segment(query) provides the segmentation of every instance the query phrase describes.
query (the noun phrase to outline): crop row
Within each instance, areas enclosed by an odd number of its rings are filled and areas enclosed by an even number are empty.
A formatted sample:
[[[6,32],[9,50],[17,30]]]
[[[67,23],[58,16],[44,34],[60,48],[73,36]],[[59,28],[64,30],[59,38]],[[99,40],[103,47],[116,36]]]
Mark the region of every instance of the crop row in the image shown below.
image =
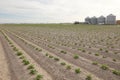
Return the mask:
[[[61,65],[65,67],[66,67],[67,70],[71,70],[72,68],[72,66],[71,65],[66,63],[66,62],[61,61],[63,60],[59,60],[61,59],[57,57],[48,53],[44,53],[45,56],[51,59],[56,61]],[[27,42],[27,41],[16,35],[14,35],[27,45],[31,46],[34,50],[41,52],[44,51],[42,49],[38,47]],[[76,69],[73,68],[75,73],[77,74],[81,73],[81,72],[80,68],[74,68]],[[91,74],[87,75],[85,79],[88,80],[92,80],[92,76],[90,75]]]
[[[104,70],[107,70],[108,68],[108,66],[104,64],[102,66],[101,64],[101,68]],[[119,75],[119,71],[117,70],[112,70],[112,74],[113,73],[117,75]],[[74,57],[76,60],[79,56],[78,55],[74,55]],[[63,51],[60,52],[66,54],[68,53],[64,51]],[[98,56],[100,55],[96,53],[95,55]],[[83,51],[85,52],[84,49]],[[49,45],[49,47],[50,47],[50,46]],[[107,52],[107,51],[106,50],[106,52]],[[114,61],[115,61],[115,60],[114,59]],[[94,63],[94,62],[93,61],[93,63]]]
[[[33,75],[37,75],[36,76],[33,80],[42,80],[43,76],[44,75],[38,74],[38,70],[37,72],[33,64],[29,62],[31,61],[27,60],[27,59],[24,55],[24,53],[17,48],[14,44],[13,42],[12,44],[12,42],[8,37],[3,31],[1,31],[5,38],[8,42],[9,44],[16,54],[16,56],[20,57],[19,58],[25,66],[27,66],[28,71],[29,69],[29,74]]]

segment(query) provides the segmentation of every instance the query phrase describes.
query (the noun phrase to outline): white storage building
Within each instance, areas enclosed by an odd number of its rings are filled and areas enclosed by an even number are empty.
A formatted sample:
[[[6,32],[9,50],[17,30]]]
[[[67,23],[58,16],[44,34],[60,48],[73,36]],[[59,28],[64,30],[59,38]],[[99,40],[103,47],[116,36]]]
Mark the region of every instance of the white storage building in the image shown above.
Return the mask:
[[[107,16],[106,19],[106,24],[116,24],[116,16],[112,14],[111,14]]]
[[[101,16],[97,18],[97,23],[100,24],[105,24],[105,17],[103,16]]]
[[[91,18],[91,24],[97,24],[97,18],[95,16]]]
[[[90,24],[91,24],[91,18],[90,17],[86,17],[85,19],[85,23]]]

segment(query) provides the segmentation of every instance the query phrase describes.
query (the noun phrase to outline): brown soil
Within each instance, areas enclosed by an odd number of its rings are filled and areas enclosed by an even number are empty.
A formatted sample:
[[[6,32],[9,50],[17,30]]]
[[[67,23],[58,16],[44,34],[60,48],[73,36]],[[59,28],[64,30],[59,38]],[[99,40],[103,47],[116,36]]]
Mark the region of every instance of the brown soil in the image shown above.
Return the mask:
[[[7,61],[5,55],[1,42],[1,37],[0,40],[0,80],[10,80],[10,73],[8,67]],[[1,34],[0,33],[0,35],[1,35]]]
[[[79,75],[76,75],[76,73],[70,71],[65,69],[59,65],[55,63],[57,62],[48,58],[44,55],[42,55],[42,54],[35,51],[25,46],[25,44],[17,39],[17,41],[13,36],[9,35],[10,34],[6,34],[10,36],[8,37],[11,37],[13,41],[14,40],[26,53],[28,53],[31,57],[32,58],[44,69],[52,76],[53,80],[79,80],[77,79],[81,80],[85,80]]]
[[[119,77],[117,77],[108,71],[103,71],[99,67],[92,66],[91,64],[88,63],[86,64],[86,63],[83,63],[84,61],[81,61],[79,60],[79,61],[77,60],[77,62],[75,60],[73,60],[72,56],[69,55],[66,55],[66,56],[65,55],[59,55],[60,54],[54,51],[53,51],[48,48],[44,46],[41,46],[47,50],[51,51],[53,53],[59,56],[62,58],[76,65],[81,67],[84,68],[89,71],[100,77],[101,78],[102,77],[104,80],[108,80],[109,79],[109,80],[112,80],[115,79],[115,80],[119,80]],[[31,51],[31,50],[28,49],[29,52],[28,52],[33,58],[35,55],[33,54],[34,52]],[[25,48],[26,51],[27,51],[27,48],[24,47],[23,44],[19,42],[17,42],[18,40],[15,41],[20,45],[21,45],[22,48]],[[45,60],[45,57],[43,56],[40,57],[40,54],[39,55],[40,58],[41,58],[42,60],[44,59],[42,57],[44,57]],[[106,76],[103,75],[108,74]],[[50,71],[46,69],[47,71]],[[46,63],[42,64],[43,65]],[[50,60],[48,60],[50,62]],[[93,68],[91,69],[91,67]],[[30,51],[31,51],[31,54]],[[37,55],[36,58],[37,58]],[[40,62],[43,63],[43,62]],[[45,67],[45,66],[42,66]],[[34,59],[36,59],[34,58]],[[82,62],[80,63],[80,62]],[[81,64],[83,64],[81,65]],[[77,79],[79,79],[77,78]],[[37,44],[38,45],[38,44]],[[36,53],[35,53],[36,54]],[[38,60],[38,59],[37,59]],[[37,61],[38,62],[38,61]],[[54,67],[54,66],[53,66]],[[59,67],[59,66],[58,66]],[[52,68],[51,68],[52,69]],[[63,71],[64,72],[64,71]]]
[[[5,39],[3,35],[0,35],[0,38],[5,52],[5,56],[8,63],[8,65],[10,73],[11,79],[9,80],[22,80],[20,79],[25,80],[29,80],[27,79],[32,80],[34,79],[31,77],[30,76],[28,73],[30,73],[28,71],[24,69],[24,65],[20,62],[18,60],[20,59],[18,58],[17,57],[14,52],[13,50],[12,52],[12,50]]]
[[[99,56],[96,56],[94,55],[95,53],[91,55],[87,54],[86,52],[84,53],[83,52],[80,52],[76,50],[70,49],[69,48],[63,47],[62,46],[59,46],[54,44],[50,44],[46,42],[44,43],[44,41],[38,41],[41,42],[40,46],[45,45],[45,43],[50,45],[53,45],[54,47],[59,48],[59,49],[56,50],[60,52],[60,49],[68,52],[70,55],[71,53],[73,54],[76,53],[79,54],[82,57],[92,61],[95,61],[101,64],[107,64],[109,66],[118,70],[120,69],[120,63],[118,63],[116,62],[116,63],[112,61],[112,58],[111,58],[111,61],[107,59],[104,59]],[[105,54],[105,53],[102,53],[102,54]],[[106,55],[110,53],[108,53]],[[92,51],[95,52],[95,51]],[[41,45],[41,44],[43,44]],[[44,43],[44,44],[43,43]],[[47,47],[47,46],[46,46]],[[88,51],[88,50],[87,50]],[[97,53],[97,52],[96,53]],[[113,55],[112,56],[113,56]],[[118,57],[119,57],[119,56]]]

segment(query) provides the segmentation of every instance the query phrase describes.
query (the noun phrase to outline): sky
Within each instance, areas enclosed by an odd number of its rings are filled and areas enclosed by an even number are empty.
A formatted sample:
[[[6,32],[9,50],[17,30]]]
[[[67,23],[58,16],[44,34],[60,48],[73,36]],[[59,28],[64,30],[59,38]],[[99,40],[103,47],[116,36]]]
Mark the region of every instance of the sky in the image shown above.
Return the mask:
[[[105,16],[106,16],[112,13],[112,14],[116,15],[117,19],[120,19],[120,9],[119,4],[120,6],[120,0],[0,0],[0,23],[62,23],[67,22],[82,21],[80,22],[84,21],[84,18],[88,16],[90,17],[94,16],[98,17],[102,15]]]

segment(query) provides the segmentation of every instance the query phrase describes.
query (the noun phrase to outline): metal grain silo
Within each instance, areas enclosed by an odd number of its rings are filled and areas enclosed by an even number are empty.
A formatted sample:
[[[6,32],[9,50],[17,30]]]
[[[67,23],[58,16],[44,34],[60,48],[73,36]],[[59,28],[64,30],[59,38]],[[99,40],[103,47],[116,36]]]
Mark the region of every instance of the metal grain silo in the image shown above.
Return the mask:
[[[95,16],[91,18],[91,24],[97,24],[97,18]]]
[[[88,17],[85,18],[85,23],[90,24],[91,24],[91,19]]]
[[[116,16],[112,14],[111,14],[107,16],[106,20],[106,24],[116,24]]]
[[[99,18],[98,16],[97,23],[100,24],[105,24],[105,17],[104,16],[100,16]]]

